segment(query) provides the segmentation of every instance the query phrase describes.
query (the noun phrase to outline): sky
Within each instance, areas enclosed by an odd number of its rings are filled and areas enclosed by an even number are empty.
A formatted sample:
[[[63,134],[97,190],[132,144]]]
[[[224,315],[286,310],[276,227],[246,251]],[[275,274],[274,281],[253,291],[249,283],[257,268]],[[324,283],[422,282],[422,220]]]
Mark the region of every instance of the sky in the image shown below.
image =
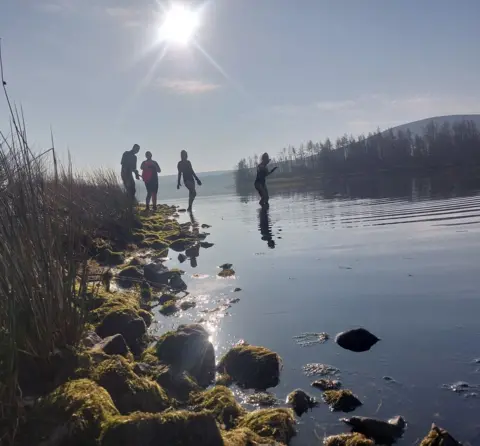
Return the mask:
[[[118,168],[122,153],[138,142],[142,151],[151,150],[165,173],[175,173],[180,150],[186,149],[197,172],[232,169],[240,158],[267,151],[273,156],[285,147],[310,140],[334,139],[346,133],[355,135],[437,115],[480,113],[480,26],[480,2],[476,0],[211,0],[190,2],[191,8],[199,8],[201,24],[192,43],[185,47],[160,42],[158,37],[162,19],[160,12],[170,5],[152,0],[2,0],[0,7],[0,27],[5,75],[11,99],[23,107],[30,144],[37,151],[50,148],[50,127],[54,133],[56,147],[65,160],[69,152],[77,169]],[[0,128],[6,132],[9,127],[6,105],[3,95],[0,99]]]

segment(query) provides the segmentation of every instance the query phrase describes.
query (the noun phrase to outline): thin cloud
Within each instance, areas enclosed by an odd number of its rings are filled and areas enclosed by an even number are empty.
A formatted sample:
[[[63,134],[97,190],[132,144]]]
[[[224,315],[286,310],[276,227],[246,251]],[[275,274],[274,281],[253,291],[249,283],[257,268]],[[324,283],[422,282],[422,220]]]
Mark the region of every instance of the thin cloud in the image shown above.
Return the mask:
[[[161,78],[157,80],[157,87],[168,90],[178,94],[203,94],[214,91],[222,87],[218,84],[197,80],[189,79],[191,80],[183,79]]]
[[[315,104],[316,108],[322,111],[328,111],[332,112],[337,111],[341,111],[354,108],[357,104],[357,102],[353,100],[341,100],[339,101],[322,101]]]

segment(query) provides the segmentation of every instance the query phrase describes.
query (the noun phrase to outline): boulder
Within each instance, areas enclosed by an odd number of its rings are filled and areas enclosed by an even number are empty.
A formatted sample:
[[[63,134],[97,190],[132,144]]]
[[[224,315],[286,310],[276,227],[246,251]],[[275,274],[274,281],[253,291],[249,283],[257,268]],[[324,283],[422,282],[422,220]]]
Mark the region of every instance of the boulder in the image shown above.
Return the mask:
[[[375,446],[375,442],[369,439],[363,435],[358,433],[351,433],[349,434],[345,434],[335,435],[327,437],[324,441],[324,446]]]
[[[166,364],[171,365],[173,370],[180,372],[186,372],[194,378],[200,386],[205,387],[212,383],[215,377],[215,353],[213,345],[209,340],[209,334],[200,324],[192,324],[190,325],[180,325],[176,330],[165,333],[158,341],[155,347],[155,354],[160,361]]]
[[[431,429],[428,435],[424,438],[420,444],[420,446],[463,446],[455,439],[445,430],[436,426],[437,425],[433,424],[432,425]]]
[[[298,389],[290,393],[287,397],[287,404],[291,405],[293,409],[298,416],[301,416],[309,410],[318,405],[315,399],[302,390]]]
[[[117,335],[110,336],[102,340],[97,344],[95,345],[94,349],[103,351],[106,355],[120,355],[126,357],[130,354],[129,349],[126,342],[124,338],[121,334],[115,334]]]
[[[365,417],[352,417],[348,419],[342,419],[342,421],[351,427],[353,431],[364,435],[369,438],[373,439],[377,444],[392,444],[403,435],[406,424],[403,418],[399,416],[386,421]]]
[[[329,390],[324,393],[323,396],[324,401],[329,405],[332,411],[352,412],[357,408],[362,405],[361,401],[349,390]]]
[[[187,256],[184,254],[180,253],[178,256],[178,260],[180,263],[184,263],[187,259]]]
[[[264,347],[253,346],[246,344],[242,344],[234,347],[226,353],[220,361],[218,367],[219,373],[225,374],[231,377],[236,383],[245,388],[251,388],[257,390],[264,390],[278,385],[281,366],[281,359],[278,354]]]
[[[169,285],[173,290],[178,291],[183,291],[187,289],[187,285],[186,284],[181,277],[179,273],[172,275],[169,282]]]
[[[121,265],[125,263],[125,255],[121,252],[114,252],[110,249],[102,249],[96,257],[96,260],[100,263],[113,266],[117,265]]]
[[[96,329],[97,334],[104,338],[118,334],[122,335],[130,349],[135,352],[138,350],[139,343],[147,331],[147,327],[143,318],[139,317],[137,313],[127,311],[123,312],[117,311],[113,311],[108,313]]]
[[[338,345],[345,349],[355,352],[364,352],[370,350],[372,346],[376,344],[380,339],[365,329],[363,328],[357,328],[337,334],[335,341]]]
[[[91,348],[103,341],[102,340],[102,338],[96,333],[93,331],[87,331],[82,338],[81,343],[82,346],[87,348]]]
[[[154,285],[167,285],[170,278],[170,273],[167,267],[166,267],[161,263],[150,263],[145,265],[143,270],[144,276],[146,280]]]
[[[223,446],[225,446],[219,429],[213,415],[207,412],[196,413],[188,411],[173,411],[161,414],[147,413],[135,413],[128,416],[115,418],[107,424],[100,440],[100,446],[125,446],[140,445],[144,446],[167,445]]]
[[[142,281],[144,276],[141,270],[136,266],[128,266],[120,271],[118,275],[118,279],[120,286],[126,288],[131,288],[134,284]]]

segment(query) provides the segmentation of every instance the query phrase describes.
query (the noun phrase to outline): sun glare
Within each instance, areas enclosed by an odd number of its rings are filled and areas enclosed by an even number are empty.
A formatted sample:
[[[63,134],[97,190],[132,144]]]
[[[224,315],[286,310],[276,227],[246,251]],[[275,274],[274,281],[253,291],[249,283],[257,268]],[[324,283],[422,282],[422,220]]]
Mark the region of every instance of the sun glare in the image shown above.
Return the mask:
[[[169,42],[183,45],[187,45],[194,36],[200,24],[198,12],[190,9],[184,5],[180,4],[173,4],[169,10],[165,12],[164,19],[159,31],[160,39]]]

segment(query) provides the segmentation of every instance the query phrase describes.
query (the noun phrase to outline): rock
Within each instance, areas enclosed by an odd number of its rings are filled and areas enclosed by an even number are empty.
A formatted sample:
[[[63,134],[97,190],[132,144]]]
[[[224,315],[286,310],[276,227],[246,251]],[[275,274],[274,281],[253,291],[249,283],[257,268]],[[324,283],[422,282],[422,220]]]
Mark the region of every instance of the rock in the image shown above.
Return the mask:
[[[232,429],[234,430],[226,431],[222,432],[222,436],[224,441],[224,446],[267,446],[266,441],[269,441],[268,446],[284,446],[280,443],[276,442],[272,439],[268,440],[259,436],[249,429],[245,428]]]
[[[463,381],[459,381],[448,385],[443,385],[442,387],[449,390],[453,391],[455,393],[459,393],[461,394],[466,393],[474,389],[478,388],[478,386],[469,384],[469,383]]]
[[[160,313],[164,316],[170,316],[178,312],[179,310],[177,306],[176,305],[175,301],[166,301],[159,310]]]
[[[97,261],[103,264],[112,266],[119,265],[125,263],[125,255],[121,252],[114,252],[110,249],[102,249],[96,257]]]
[[[180,263],[184,263],[187,259],[187,256],[184,254],[180,253],[178,256],[178,260]]]
[[[330,436],[325,439],[323,443],[324,446],[375,446],[375,442],[369,439],[363,435],[358,433],[352,433],[348,434],[342,434],[338,435]]]
[[[81,345],[87,348],[91,348],[103,341],[102,340],[102,338],[96,333],[93,331],[87,331],[84,335],[81,341]]]
[[[129,266],[143,266],[147,263],[146,262],[145,260],[138,257],[134,257],[129,263]]]
[[[235,276],[235,271],[232,269],[224,269],[218,273],[218,276],[221,277],[225,278]]]
[[[104,339],[94,347],[95,350],[99,350],[103,351],[106,355],[120,355],[126,357],[130,354],[129,349],[124,338],[121,334],[115,334],[117,335],[110,336]]]
[[[229,302],[229,304],[235,304],[240,302],[240,298],[234,298],[236,299],[231,299]]]
[[[200,247],[206,249],[213,247],[214,245],[213,243],[205,242],[200,242]]]
[[[302,367],[303,370],[306,376],[315,376],[319,375],[322,376],[326,376],[337,375],[341,371],[335,367],[326,364],[316,363],[310,363]]]
[[[186,209],[182,208],[178,209],[177,208],[177,212],[181,213],[185,213],[186,211]]]
[[[322,391],[334,390],[338,390],[340,389],[342,385],[340,381],[336,380],[326,379],[321,379],[315,381],[311,383],[311,386],[321,390]]]
[[[199,257],[200,253],[200,246],[198,243],[194,245],[185,250],[185,255],[189,258],[194,258]]]
[[[242,289],[237,287],[237,288],[234,289],[234,292],[238,292],[242,291]]]
[[[308,395],[307,393],[300,389],[296,389],[287,396],[287,404],[291,405],[293,409],[298,416],[301,416],[309,410],[318,405],[315,399]]]
[[[267,392],[256,392],[246,398],[246,402],[249,404],[254,405],[261,407],[269,407],[277,405],[279,402],[275,395],[271,393]]]
[[[340,333],[336,337],[335,342],[340,346],[345,349],[350,350],[354,352],[364,352],[370,350],[372,346],[376,344],[380,339],[368,331],[362,328],[357,328],[359,329],[354,329]]]
[[[215,377],[215,353],[213,345],[209,340],[209,334],[200,324],[193,324],[189,325],[180,325],[176,331],[171,331],[164,334],[158,341],[155,348],[155,353],[158,359],[164,363],[172,366],[173,370],[180,372],[186,372],[194,378],[200,386],[205,387],[212,383]]]
[[[201,226],[204,230],[205,229],[211,228],[211,225],[206,224],[202,224]]]
[[[325,401],[330,407],[332,411],[352,412],[357,408],[362,405],[361,401],[349,390],[330,390],[324,392],[323,397]]]
[[[156,367],[154,374],[150,375],[167,393],[170,397],[182,402],[187,401],[192,393],[198,394],[202,390],[196,382],[186,373],[177,373],[169,366],[161,365]]]
[[[225,263],[221,265],[218,267],[224,270],[231,269],[233,265],[234,264],[227,263]]]
[[[424,438],[420,444],[420,446],[463,446],[459,442],[452,437],[447,431],[443,429],[438,427],[433,423],[431,429],[428,435]]]
[[[27,423],[19,432],[19,444],[36,444],[81,446],[95,444],[97,439],[100,435],[104,423],[119,413],[107,391],[90,380],[82,379],[67,382],[42,399],[34,406],[31,418],[27,418]],[[30,427],[29,423],[33,423]]]
[[[125,288],[129,288],[133,286],[134,283],[142,282],[144,276],[142,272],[138,267],[134,266],[128,266],[120,271],[118,275],[118,279],[121,286]]]
[[[152,413],[162,411],[170,406],[170,402],[164,390],[155,382],[146,377],[141,377],[135,373],[130,363],[121,356],[116,356],[102,362],[92,371],[91,375],[92,379],[109,392],[116,406],[122,414],[127,414],[139,411]]]
[[[171,277],[171,278],[169,282],[169,286],[174,290],[179,291],[183,291],[187,289],[187,285],[186,284],[181,277],[180,274],[176,274]]]
[[[278,354],[263,347],[244,345],[234,346],[220,361],[218,365],[218,372],[229,375],[236,383],[243,387],[259,390],[264,390],[278,385],[281,365],[281,359]]]
[[[147,328],[144,320],[140,317],[135,317],[138,315],[127,312],[123,313],[113,311],[105,316],[102,322],[98,325],[96,330],[99,335],[104,338],[118,334],[122,335],[131,350],[136,351],[140,340],[146,334]]]
[[[247,413],[237,402],[232,392],[227,387],[217,386],[193,397],[191,401],[196,410],[207,410],[212,412],[217,421],[227,429],[230,429],[236,425],[239,418]]]
[[[177,252],[183,252],[190,248],[194,245],[196,240],[191,238],[189,237],[191,236],[186,235],[185,238],[181,238],[182,234],[181,233],[180,237],[173,240],[170,245],[170,249]]]
[[[161,263],[150,263],[145,265],[143,269],[145,278],[146,280],[154,285],[167,285],[171,275],[167,267],[166,267]]]
[[[186,311],[192,308],[194,308],[196,307],[196,303],[193,301],[185,301],[181,303],[180,307],[182,311]]]
[[[397,417],[393,418],[387,422],[371,418],[363,417],[352,417],[350,418],[341,420],[352,428],[354,431],[362,434],[369,438],[373,439],[377,444],[392,444],[403,435],[406,424],[402,417]]]
[[[145,446],[162,445],[184,445],[207,446],[225,446],[219,428],[213,415],[207,412],[196,413],[188,411],[172,411],[160,414],[148,413],[137,413],[124,417],[118,417],[112,420],[106,427],[100,442],[100,446],[124,446],[141,445]]]
[[[249,413],[239,422],[238,427],[249,429],[256,434],[262,437],[272,439],[283,444],[289,444],[290,440],[296,435],[295,426],[295,418],[292,410],[283,408],[274,408],[272,409],[260,409]],[[267,444],[272,444],[271,442]]]
[[[174,301],[173,302],[177,300],[177,297],[173,294],[163,294],[159,297],[155,299],[159,302],[158,303],[162,305],[170,301]]]

